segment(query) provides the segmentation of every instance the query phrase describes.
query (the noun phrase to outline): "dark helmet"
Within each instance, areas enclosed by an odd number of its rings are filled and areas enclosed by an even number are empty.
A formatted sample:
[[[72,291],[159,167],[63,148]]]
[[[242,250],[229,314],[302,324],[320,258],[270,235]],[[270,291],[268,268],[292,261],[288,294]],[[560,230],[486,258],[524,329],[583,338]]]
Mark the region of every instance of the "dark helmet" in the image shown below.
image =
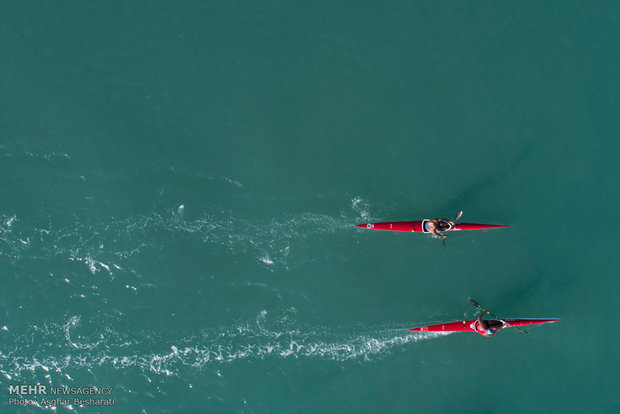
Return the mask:
[[[438,231],[446,231],[450,229],[451,228],[451,224],[443,220],[436,223],[436,227]]]

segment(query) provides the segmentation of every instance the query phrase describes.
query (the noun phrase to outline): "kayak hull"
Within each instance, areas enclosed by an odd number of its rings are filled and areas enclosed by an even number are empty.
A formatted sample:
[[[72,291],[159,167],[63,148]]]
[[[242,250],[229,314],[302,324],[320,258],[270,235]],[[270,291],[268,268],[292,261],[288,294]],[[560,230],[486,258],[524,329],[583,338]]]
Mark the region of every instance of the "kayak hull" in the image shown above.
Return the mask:
[[[397,231],[411,232],[430,233],[425,230],[424,223],[429,220],[419,220],[417,221],[382,222],[376,223],[357,224],[356,227],[378,230]],[[482,230],[498,228],[504,228],[509,226],[503,225],[471,223],[458,223],[449,231],[474,230]]]
[[[426,332],[476,332],[474,328],[475,320],[448,322],[440,324],[431,325],[409,329],[409,331]],[[532,318],[528,319],[520,318],[504,318],[503,320],[507,322],[512,326],[519,326],[539,324],[555,322],[559,320],[558,318]],[[490,319],[494,321],[498,319]]]

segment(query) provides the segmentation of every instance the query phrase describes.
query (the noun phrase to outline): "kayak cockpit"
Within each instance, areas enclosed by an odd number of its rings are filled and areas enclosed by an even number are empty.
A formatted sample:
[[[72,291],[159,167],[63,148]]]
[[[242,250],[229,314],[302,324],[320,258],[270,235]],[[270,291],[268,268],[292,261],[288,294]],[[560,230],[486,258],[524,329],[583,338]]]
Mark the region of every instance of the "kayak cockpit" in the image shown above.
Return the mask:
[[[446,221],[442,221],[441,223],[445,225],[446,226],[448,226],[442,230],[436,229],[440,233],[447,232],[453,230],[453,228],[452,224]],[[431,232],[428,227],[428,223],[432,220],[428,219],[426,219],[422,221],[422,232],[425,233],[431,233]]]

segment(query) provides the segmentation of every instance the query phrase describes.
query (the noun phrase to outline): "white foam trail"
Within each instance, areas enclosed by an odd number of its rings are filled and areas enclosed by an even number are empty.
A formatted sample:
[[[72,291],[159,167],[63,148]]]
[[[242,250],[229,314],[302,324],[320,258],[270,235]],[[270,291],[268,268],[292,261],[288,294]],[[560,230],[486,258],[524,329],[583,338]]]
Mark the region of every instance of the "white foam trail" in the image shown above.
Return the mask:
[[[367,221],[371,219],[369,211],[370,207],[368,203],[364,201],[362,197],[358,196],[351,199],[351,206],[354,211],[359,214],[359,216],[362,220]]]
[[[224,176],[223,175],[224,180],[225,180],[229,183],[234,185],[239,188],[241,188],[244,186],[239,182],[237,181]]]
[[[15,214],[13,215],[5,221],[5,224],[9,229],[17,219],[16,215]]]
[[[51,221],[39,223],[31,228],[16,225],[19,221],[16,214],[4,215],[0,221],[0,256],[6,257],[13,263],[18,263],[23,259],[61,257],[68,260],[84,262],[93,276],[103,269],[111,275],[110,263],[132,261],[135,256],[149,249],[161,247],[162,239],[168,233],[171,238],[180,232],[195,238],[195,242],[227,248],[227,254],[246,254],[253,249],[259,261],[272,267],[288,268],[288,262],[300,243],[344,230],[354,230],[353,224],[370,219],[368,203],[358,196],[351,200],[350,210],[341,212],[339,217],[309,212],[286,214],[266,220],[250,220],[221,211],[208,213],[195,220],[183,219],[184,203],[166,215],[155,212],[149,215],[137,215],[118,220],[90,223],[76,222],[74,226],[58,227]],[[121,267],[129,270],[133,266],[120,263]]]
[[[270,258],[268,254],[264,254],[264,256],[259,258],[260,261],[268,265],[272,265],[274,263]]]
[[[86,340],[82,334],[78,340],[73,339],[72,330],[81,325],[81,317],[71,316],[60,329],[54,324],[46,324],[43,328],[35,327],[23,337],[15,337],[13,347],[9,343],[0,353],[0,371],[7,379],[26,380],[34,378],[39,370],[52,375],[74,375],[75,370],[90,370],[100,367],[109,366],[118,370],[133,369],[164,376],[178,376],[185,367],[201,370],[215,365],[237,363],[268,359],[318,359],[330,361],[357,361],[363,363],[382,358],[394,351],[409,344],[446,335],[448,333],[412,333],[403,328],[385,329],[356,334],[351,328],[342,327],[331,331],[327,329],[287,328],[273,330],[265,327],[268,322],[268,311],[260,311],[254,324],[242,324],[223,329],[203,331],[199,336],[176,339],[168,347],[168,351],[144,353],[144,350],[160,347],[164,341],[153,334],[139,340],[134,336],[131,341],[108,326],[96,339]],[[59,331],[63,332],[66,346],[62,351],[65,355],[58,355]],[[288,320],[293,310],[274,323],[296,326],[296,322]]]

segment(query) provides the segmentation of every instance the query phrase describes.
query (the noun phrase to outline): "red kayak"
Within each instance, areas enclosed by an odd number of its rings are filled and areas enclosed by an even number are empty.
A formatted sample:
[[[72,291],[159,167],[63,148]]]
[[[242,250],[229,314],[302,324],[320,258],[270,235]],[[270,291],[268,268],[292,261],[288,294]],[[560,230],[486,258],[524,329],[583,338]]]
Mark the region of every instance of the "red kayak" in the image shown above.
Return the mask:
[[[401,231],[410,232],[431,233],[426,229],[425,224],[428,220],[423,220],[419,221],[411,221],[389,222],[357,224],[356,227],[380,230]],[[480,230],[509,227],[504,225],[485,224],[469,223],[456,223],[454,227],[448,231],[475,230]]]
[[[476,332],[474,328],[475,320],[449,322],[433,325],[431,325],[409,329],[409,331],[426,332],[461,332],[465,331],[470,332]],[[519,318],[504,318],[503,320],[514,326],[520,326],[555,322],[559,320],[558,318],[548,318],[550,319],[538,318],[527,319]],[[498,320],[496,319],[488,319],[491,320]]]

